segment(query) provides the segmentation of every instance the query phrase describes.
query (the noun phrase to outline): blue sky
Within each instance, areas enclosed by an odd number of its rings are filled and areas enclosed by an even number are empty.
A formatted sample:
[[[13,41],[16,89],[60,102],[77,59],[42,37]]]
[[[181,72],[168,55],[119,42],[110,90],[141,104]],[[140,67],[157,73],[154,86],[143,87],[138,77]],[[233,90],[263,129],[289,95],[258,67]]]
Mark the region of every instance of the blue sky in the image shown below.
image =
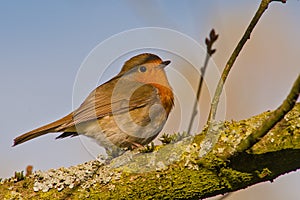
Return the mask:
[[[1,160],[0,177],[8,177],[13,175],[14,171],[24,170],[28,164],[33,165],[35,170],[44,170],[78,164],[93,158],[86,150],[78,138],[55,141],[56,134],[44,136],[14,148],[11,147],[13,138],[25,132],[63,116],[72,110],[73,87],[80,66],[88,54],[100,43],[115,34],[135,28],[152,27],[159,27],[173,29],[189,36],[203,45],[204,39],[212,27],[221,35],[216,45],[217,51],[214,61],[219,68],[223,67],[225,62],[257,8],[259,1],[201,1],[197,0],[181,1],[87,1],[30,1],[0,1],[0,78],[1,138],[0,142]],[[243,119],[269,109],[274,109],[282,102],[290,87],[299,72],[299,40],[300,30],[299,23],[300,15],[299,11],[300,5],[299,1],[289,1],[285,4],[272,3],[253,33],[250,41],[242,52],[230,77],[227,84],[228,92],[227,119]],[[299,184],[299,171],[289,175],[274,183],[253,187],[255,191],[266,190],[278,191],[283,195],[290,195],[291,199],[300,193],[291,186]],[[290,185],[287,193],[275,187],[285,188],[288,184],[283,181],[290,177],[289,182],[298,181]],[[170,122],[166,130],[176,132]],[[121,66],[112,73],[107,73],[107,79],[119,70]],[[119,45],[109,47],[109,51],[119,48]],[[265,194],[258,192],[259,200]],[[278,194],[273,199],[283,197]],[[177,81],[170,77],[172,83]]]

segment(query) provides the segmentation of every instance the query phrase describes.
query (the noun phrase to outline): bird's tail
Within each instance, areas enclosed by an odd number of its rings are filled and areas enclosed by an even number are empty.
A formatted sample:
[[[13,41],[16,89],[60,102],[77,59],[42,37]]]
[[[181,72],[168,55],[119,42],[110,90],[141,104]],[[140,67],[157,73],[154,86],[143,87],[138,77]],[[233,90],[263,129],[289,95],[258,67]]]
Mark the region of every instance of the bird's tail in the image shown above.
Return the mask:
[[[73,120],[72,114],[70,114],[58,120],[43,126],[28,132],[21,135],[15,138],[13,146],[15,146],[22,143],[35,138],[46,134],[52,132],[59,132],[64,130],[58,130],[59,127],[64,124],[69,123]]]

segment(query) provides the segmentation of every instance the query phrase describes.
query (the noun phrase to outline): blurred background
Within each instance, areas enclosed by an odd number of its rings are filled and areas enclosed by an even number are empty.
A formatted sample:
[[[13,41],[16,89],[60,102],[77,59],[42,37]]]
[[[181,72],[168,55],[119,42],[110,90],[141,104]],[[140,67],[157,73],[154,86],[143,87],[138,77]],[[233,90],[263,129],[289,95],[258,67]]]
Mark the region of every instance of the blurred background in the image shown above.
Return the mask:
[[[50,134],[12,148],[13,139],[20,134],[57,119],[67,114],[73,109],[74,97],[73,89],[81,65],[90,52],[100,43],[114,35],[134,28],[159,27],[176,30],[192,38],[205,48],[203,41],[213,27],[220,36],[215,46],[217,51],[213,58],[215,65],[221,70],[246,28],[261,1],[218,1],[199,1],[195,0],[183,1],[176,0],[156,1],[90,1],[89,3],[81,1],[44,1],[30,0],[25,2],[1,1],[0,12],[0,107],[1,111],[0,160],[0,178],[12,177],[14,172],[24,170],[27,165],[33,165],[34,170],[46,170],[52,168],[66,167],[94,159],[93,155],[87,150],[81,137],[55,140],[56,134]],[[257,25],[248,42],[240,54],[226,83],[226,120],[233,120],[245,119],[267,110],[275,109],[284,99],[300,71],[299,61],[300,1],[289,1],[285,4],[273,2]],[[191,110],[193,91],[184,98],[185,84],[181,84],[175,74],[183,74],[191,85],[192,90],[196,88],[198,75],[186,60],[180,56],[154,49],[150,50],[163,58],[172,60],[172,68],[167,68],[167,74],[176,94],[177,100],[176,108],[171,115],[163,132],[171,133],[186,130],[188,114]],[[228,199],[270,199],[277,200],[284,199],[295,200],[299,198],[300,172],[293,172],[278,178],[271,183],[262,183],[232,194]],[[201,116],[196,118],[199,123],[193,127],[193,132],[200,131],[206,119],[209,106],[210,97],[206,89],[199,105]],[[120,57],[105,73],[99,80],[100,84],[112,77],[119,71],[123,62],[136,53],[130,51],[128,55],[114,55]],[[109,47],[108,51],[112,52],[120,47],[116,44]],[[89,91],[80,98],[81,102]],[[99,65],[100,69],[108,67]],[[96,86],[91,84],[91,89]]]

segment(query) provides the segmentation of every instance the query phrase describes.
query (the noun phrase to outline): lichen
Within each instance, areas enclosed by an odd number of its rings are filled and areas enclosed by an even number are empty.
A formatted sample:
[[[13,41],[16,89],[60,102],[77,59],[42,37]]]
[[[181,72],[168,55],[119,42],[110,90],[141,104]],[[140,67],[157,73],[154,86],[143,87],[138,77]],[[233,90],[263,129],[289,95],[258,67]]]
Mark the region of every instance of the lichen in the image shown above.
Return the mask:
[[[87,162],[83,164],[66,168],[63,167],[55,170],[51,169],[45,172],[38,171],[33,174],[34,179],[34,183],[33,190],[37,192],[37,191],[41,191],[46,192],[53,188],[57,189],[59,192],[65,188],[69,188],[71,189],[79,185],[83,189],[92,187],[96,183],[101,183],[106,184],[110,182],[114,178],[119,180],[119,174],[111,172],[105,167],[97,160],[93,161]]]

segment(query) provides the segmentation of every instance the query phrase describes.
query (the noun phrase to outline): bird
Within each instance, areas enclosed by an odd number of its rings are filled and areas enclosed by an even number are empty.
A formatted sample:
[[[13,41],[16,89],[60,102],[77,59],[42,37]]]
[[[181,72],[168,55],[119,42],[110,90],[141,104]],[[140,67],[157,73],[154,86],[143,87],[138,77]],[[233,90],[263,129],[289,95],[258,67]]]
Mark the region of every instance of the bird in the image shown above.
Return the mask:
[[[92,91],[77,109],[65,116],[55,121],[18,136],[14,140],[13,146],[15,146],[40,136],[50,133],[62,133],[55,138],[58,139],[83,135],[92,138],[107,151],[111,151],[115,147],[118,149],[133,149],[145,146],[154,140],[162,130],[174,105],[174,95],[165,72],[165,67],[169,65],[171,61],[164,61],[157,55],[150,53],[143,53],[133,57],[126,61],[118,74]]]

